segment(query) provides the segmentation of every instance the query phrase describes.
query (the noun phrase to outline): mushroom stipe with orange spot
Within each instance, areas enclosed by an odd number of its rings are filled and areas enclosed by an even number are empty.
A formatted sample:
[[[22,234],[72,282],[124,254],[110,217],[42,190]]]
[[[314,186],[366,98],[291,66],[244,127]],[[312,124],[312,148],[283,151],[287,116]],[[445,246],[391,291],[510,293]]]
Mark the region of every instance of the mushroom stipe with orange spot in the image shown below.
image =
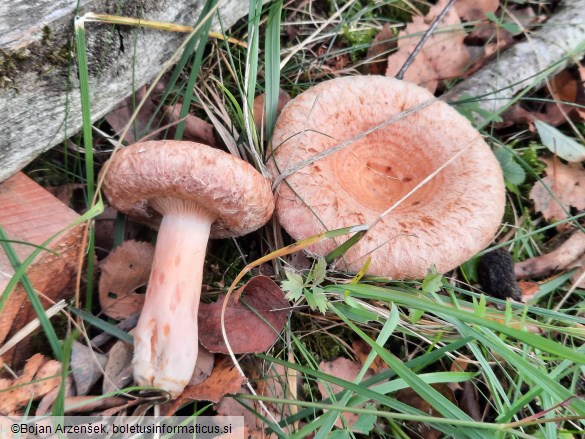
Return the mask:
[[[223,238],[247,234],[259,228],[269,220],[274,208],[274,201],[269,182],[249,164],[231,155],[205,145],[190,142],[168,141],[152,141],[131,145],[121,150],[111,158],[103,183],[104,192],[111,204],[132,218],[159,229],[152,268],[144,305],[135,333],[134,376],[138,384],[159,387],[167,391],[175,398],[181,393],[193,374],[198,353],[198,327],[197,318],[201,289],[203,269],[208,238]]]

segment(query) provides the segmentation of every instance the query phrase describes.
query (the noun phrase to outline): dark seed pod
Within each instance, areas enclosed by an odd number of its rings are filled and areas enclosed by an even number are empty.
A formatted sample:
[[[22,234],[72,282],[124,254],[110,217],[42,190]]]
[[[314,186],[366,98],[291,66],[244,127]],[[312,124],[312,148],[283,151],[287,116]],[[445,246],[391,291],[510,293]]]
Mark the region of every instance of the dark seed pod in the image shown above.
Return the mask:
[[[511,254],[506,250],[501,248],[486,254],[479,259],[477,266],[477,272],[478,280],[484,293],[491,296],[502,299],[511,298],[516,300],[520,300],[520,289],[516,281],[514,271],[514,263]]]

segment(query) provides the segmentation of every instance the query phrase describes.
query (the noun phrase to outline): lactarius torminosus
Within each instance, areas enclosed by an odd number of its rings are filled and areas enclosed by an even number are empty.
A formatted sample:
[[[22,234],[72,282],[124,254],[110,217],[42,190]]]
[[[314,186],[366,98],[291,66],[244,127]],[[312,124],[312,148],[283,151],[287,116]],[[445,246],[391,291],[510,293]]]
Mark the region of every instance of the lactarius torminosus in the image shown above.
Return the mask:
[[[189,142],[167,141],[153,141],[131,145],[121,150],[112,157],[103,182],[104,192],[112,205],[130,217],[159,229],[155,254],[144,306],[135,333],[134,376],[139,385],[152,385],[166,390],[174,397],[180,394],[190,379],[195,367],[198,351],[198,327],[197,323],[203,268],[208,238],[224,238],[244,235],[258,229],[268,221],[274,209],[274,203],[269,181],[247,163],[231,155],[205,145]]]
[[[333,79],[311,88],[294,99],[284,108],[276,124],[272,140],[274,151],[267,164],[276,179],[281,172],[298,167],[276,190],[276,213],[281,224],[294,239],[299,240],[324,231],[362,224],[372,224],[387,210],[448,161],[455,159],[374,225],[338,262],[340,268],[358,272],[368,256],[372,257],[369,273],[397,279],[415,279],[424,277],[433,264],[441,274],[456,267],[487,245],[497,231],[505,207],[505,189],[501,169],[489,147],[466,119],[445,103],[436,100],[427,90],[413,84],[381,76],[358,76]],[[300,164],[381,124],[383,125],[335,152],[308,165]],[[310,246],[309,253],[325,255],[340,243],[329,240]]]

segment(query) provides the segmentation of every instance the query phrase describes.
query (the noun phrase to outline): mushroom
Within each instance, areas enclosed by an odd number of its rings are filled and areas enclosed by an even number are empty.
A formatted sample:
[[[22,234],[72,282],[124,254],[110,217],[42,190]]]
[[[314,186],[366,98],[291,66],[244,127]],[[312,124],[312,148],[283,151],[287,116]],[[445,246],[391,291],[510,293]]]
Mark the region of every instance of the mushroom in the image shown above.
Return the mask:
[[[415,279],[424,277],[433,264],[440,273],[449,271],[468,259],[492,240],[503,215],[505,203],[505,188],[500,167],[489,147],[466,118],[419,86],[391,78],[379,76],[355,76],[329,80],[309,89],[294,99],[284,108],[275,127],[272,142],[274,150],[267,165],[277,180],[280,172],[286,177],[276,190],[276,214],[282,226],[294,239],[299,240],[324,231],[362,224],[375,224],[336,264],[344,269],[358,272],[370,255],[369,273],[396,279]],[[324,256],[340,244],[329,239],[308,247],[308,253]],[[449,164],[385,215],[381,215],[449,160]],[[348,145],[309,164],[304,162],[358,136]],[[288,170],[299,167],[290,176]]]
[[[268,221],[274,209],[274,202],[269,182],[249,164],[222,151],[197,143],[173,141],[151,141],[131,145],[121,150],[111,158],[103,183],[104,192],[111,203],[120,211],[134,219],[158,228],[158,238],[144,305],[134,336],[134,376],[139,385],[152,385],[166,390],[174,397],[181,393],[193,374],[198,352],[198,314],[204,262],[208,238],[224,238],[244,235],[257,229]]]

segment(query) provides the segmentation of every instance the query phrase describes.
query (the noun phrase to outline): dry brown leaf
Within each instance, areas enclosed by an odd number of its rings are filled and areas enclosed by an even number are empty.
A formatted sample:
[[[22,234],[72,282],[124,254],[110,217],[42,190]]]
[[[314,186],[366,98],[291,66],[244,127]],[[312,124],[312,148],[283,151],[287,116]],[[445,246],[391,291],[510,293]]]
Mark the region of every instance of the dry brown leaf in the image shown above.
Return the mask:
[[[214,360],[215,356],[204,348],[200,343],[198,349],[198,354],[195,369],[191,378],[189,385],[193,386],[198,384],[206,380],[212,372],[214,364]]]
[[[361,369],[361,365],[354,361],[341,357],[331,361],[325,362],[321,362],[319,367],[322,372],[347,381],[353,382],[356,378]],[[358,420],[358,414],[348,412],[344,412],[336,419],[335,426],[341,429],[345,425],[351,428]],[[322,398],[327,398],[344,390],[341,386],[321,381],[319,381],[318,385]],[[364,377],[365,380],[371,377],[371,373],[367,372]],[[343,417],[344,421],[340,418]]]
[[[117,136],[120,135],[132,116],[136,105],[143,99],[146,93],[147,87],[145,86],[136,92],[135,96],[130,96],[122,101],[118,106],[107,115],[105,119],[115,132]],[[153,100],[149,97],[139,112],[131,128],[123,139],[126,143],[131,144],[135,142],[146,135],[151,127],[148,126],[156,111],[156,105]]]
[[[436,410],[410,387],[399,390],[396,394],[396,399],[401,402],[422,411],[430,416],[437,417],[442,416]],[[411,430],[410,430],[412,438],[430,439],[438,439],[444,436],[441,432],[423,423],[409,422],[408,424],[412,426]],[[452,402],[455,403],[455,399],[452,392],[447,384],[432,384],[431,386],[440,393]]]
[[[119,320],[127,319],[130,315],[140,312],[144,303],[145,295],[136,293],[136,289],[147,284],[150,274],[155,247],[151,243],[132,241],[125,241],[100,263],[101,273],[99,288],[100,305],[104,313],[109,317]]]
[[[479,398],[478,394],[477,389],[473,383],[469,380],[464,382],[461,394],[458,402],[461,409],[466,413],[473,419],[478,422],[482,420],[482,411],[479,402]]]
[[[79,396],[85,395],[89,392],[91,388],[101,377],[108,360],[107,356],[103,354],[94,351],[90,348],[74,340],[72,348],[71,363],[71,369],[77,392]]]
[[[352,342],[352,347],[361,363],[363,365],[371,351],[371,347],[363,340],[356,340]],[[381,358],[382,357],[376,356],[375,360],[372,363],[369,368],[375,375],[390,368],[388,366]]]
[[[434,92],[439,80],[457,77],[462,74],[470,59],[468,51],[464,44],[465,33],[455,9],[451,8],[439,24],[437,28],[427,41],[407,71],[404,79],[418,84]],[[432,6],[425,17],[415,16],[412,23],[408,24],[398,40],[398,51],[388,57],[388,68],[385,76],[395,76],[432,22],[447,5],[448,0],[440,0],[436,5]],[[409,74],[409,69],[415,69]]]
[[[540,160],[545,162],[547,166],[546,172],[547,176],[535,184],[530,193],[530,197],[534,202],[535,211],[541,212],[548,222],[567,218],[567,215],[563,209],[556,200],[552,197],[547,188],[552,191],[568,212],[571,207],[581,210],[585,209],[585,170],[581,163],[571,163],[567,165],[560,162],[545,158]]]
[[[550,87],[551,97],[554,101],[546,103],[540,111],[534,110],[528,110],[516,104],[506,111],[503,116],[504,122],[499,124],[498,127],[505,127],[510,126],[514,123],[528,124],[531,131],[535,131],[532,122],[538,120],[545,122],[553,126],[558,126],[567,122],[567,120],[583,120],[585,113],[581,107],[585,104],[585,89],[582,82],[576,79],[570,71],[564,70],[558,74],[549,81]]]
[[[188,113],[185,119],[185,126],[183,134],[183,140],[187,140],[205,144],[214,147],[218,147],[214,132],[213,125],[196,116]],[[165,116],[164,121],[165,124],[173,123],[178,125],[182,104],[175,104],[177,105],[165,106],[163,108]],[[171,138],[174,133],[174,129],[169,132]]]
[[[459,16],[466,21],[471,21],[484,19],[486,13],[493,13],[499,8],[499,0],[484,0],[480,1],[474,0],[457,0],[454,5],[454,8]]]
[[[420,51],[403,76],[403,80],[422,86],[432,92],[436,90],[438,83],[437,75],[425,54],[424,51]],[[402,66],[408,58],[411,52],[404,50],[400,50],[392,54],[388,59],[388,66],[385,75],[392,77],[396,76]]]
[[[255,97],[253,105],[253,117],[256,128],[260,133],[264,129],[265,119],[265,95],[264,93]],[[277,118],[280,113],[284,107],[291,99],[290,95],[285,91],[279,88],[279,95],[277,109]]]
[[[225,323],[228,340],[234,353],[256,353],[266,351],[275,342],[287,319],[289,304],[279,286],[267,276],[256,276],[240,289],[229,302],[225,314]],[[201,304],[199,312],[199,342],[211,352],[227,353],[227,347],[224,342],[221,330],[221,311],[225,295],[221,295],[214,304]],[[245,293],[238,302],[234,302],[241,293]],[[257,314],[262,315],[261,319]]]
[[[368,67],[368,72],[371,74],[377,74],[381,75],[386,72],[388,61],[388,53],[397,47],[397,43],[395,33],[388,23],[386,23],[372,41],[367,51]]]
[[[193,400],[202,401],[210,401],[218,403],[225,395],[238,392],[244,381],[244,378],[233,364],[231,358],[226,356],[216,361],[215,365],[209,378],[203,382],[194,386],[187,386],[181,395],[176,399],[164,405],[161,412],[167,417],[175,413],[182,405]]]
[[[240,416],[244,417],[245,437],[251,439],[261,439],[277,438],[275,434],[267,435],[264,431],[264,425],[261,421],[252,411],[247,409],[230,396],[226,396],[217,404],[214,407],[218,415],[225,416]],[[261,395],[279,399],[294,399],[297,397],[287,390],[289,376],[296,372],[291,369],[287,369],[283,366],[278,364],[271,364],[267,373],[262,379],[254,377],[257,384],[257,393]],[[276,420],[279,421],[283,418],[293,414],[290,405],[275,404],[270,402],[265,402],[265,405]],[[258,411],[263,409],[254,401],[248,401],[248,405],[253,405],[254,409]],[[243,386],[238,392],[240,394],[250,394],[249,390]],[[284,426],[284,431],[291,434],[293,426],[289,432]]]
[[[116,391],[124,387],[132,381],[133,370],[132,365],[133,347],[120,340],[113,345],[108,354],[108,361],[105,368],[105,374],[102,389],[102,393],[104,394]]]
[[[61,365],[58,361],[52,360],[46,360],[44,356],[40,354],[36,354],[27,361],[21,376],[14,380],[12,382],[8,388],[13,388],[4,392],[0,401],[0,415],[6,415],[11,413],[25,405],[31,400],[36,400],[42,397],[58,386],[61,380]]]

